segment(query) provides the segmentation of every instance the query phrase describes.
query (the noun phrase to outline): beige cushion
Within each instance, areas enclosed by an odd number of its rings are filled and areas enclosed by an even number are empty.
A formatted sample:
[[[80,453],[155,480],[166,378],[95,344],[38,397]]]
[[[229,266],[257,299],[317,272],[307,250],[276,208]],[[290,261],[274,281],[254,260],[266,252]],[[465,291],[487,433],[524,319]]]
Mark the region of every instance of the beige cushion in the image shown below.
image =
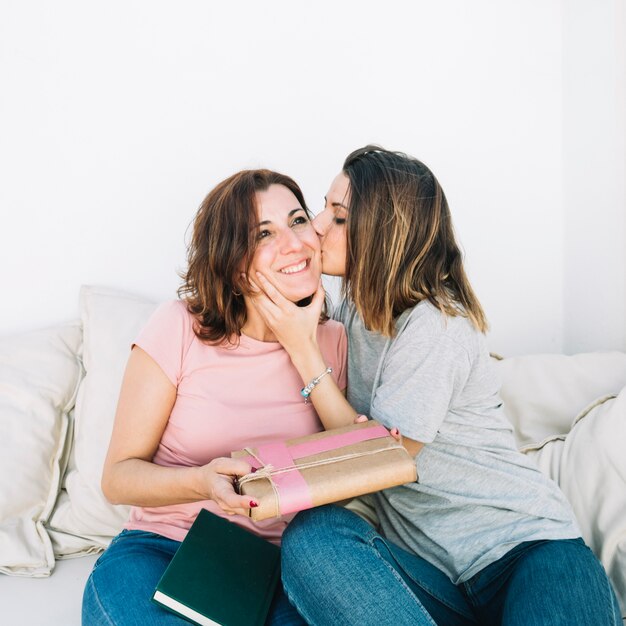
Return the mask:
[[[344,507],[359,516],[377,530],[381,529],[378,515],[371,494],[366,494],[366,495],[358,497],[342,503]]]
[[[577,417],[569,435],[555,436],[539,444],[525,448],[525,452],[536,461],[540,469],[556,481],[567,497],[573,508],[585,540],[602,562],[614,585],[625,616],[626,614],[626,387],[616,396],[607,396],[599,399]]]
[[[617,394],[626,383],[626,353],[614,352],[598,352],[570,356],[549,354],[514,357],[494,362],[502,382],[501,394],[506,414],[514,426],[516,439],[520,446],[534,443],[557,434],[567,434],[571,426],[571,419],[597,398],[609,394]]]
[[[87,552],[107,545],[111,538],[120,531],[128,516],[128,506],[112,506],[103,496],[100,485],[103,465],[110,438],[121,383],[132,342],[155,308],[155,303],[141,297],[106,288],[84,286],[80,293],[80,311],[84,332],[83,360],[85,376],[80,386],[75,411],[74,445],[64,483],[64,490],[50,521],[50,526],[54,531],[55,549],[59,555],[65,556]]]
[[[68,413],[73,406],[82,371],[78,356],[81,340],[80,324],[76,323],[44,330],[16,335],[0,339],[0,470],[0,571],[9,574],[40,577],[49,575],[54,566],[54,557],[49,537],[44,527],[55,503],[66,456],[64,450],[69,430]]]

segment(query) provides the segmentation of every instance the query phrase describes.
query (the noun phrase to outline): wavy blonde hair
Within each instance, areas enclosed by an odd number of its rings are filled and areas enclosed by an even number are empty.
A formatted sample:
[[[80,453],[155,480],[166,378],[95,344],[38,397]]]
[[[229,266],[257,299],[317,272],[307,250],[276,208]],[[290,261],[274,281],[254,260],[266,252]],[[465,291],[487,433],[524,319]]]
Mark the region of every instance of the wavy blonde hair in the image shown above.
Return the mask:
[[[405,310],[427,299],[445,315],[467,317],[479,331],[486,332],[488,325],[484,312],[469,282],[463,266],[462,254],[455,238],[448,204],[442,188],[430,169],[420,161],[403,153],[385,150],[377,146],[370,145],[352,152],[345,160],[343,170],[350,182],[350,199],[348,208],[346,273],[343,285],[344,294],[353,301],[367,328],[389,336],[394,335],[396,318]]]

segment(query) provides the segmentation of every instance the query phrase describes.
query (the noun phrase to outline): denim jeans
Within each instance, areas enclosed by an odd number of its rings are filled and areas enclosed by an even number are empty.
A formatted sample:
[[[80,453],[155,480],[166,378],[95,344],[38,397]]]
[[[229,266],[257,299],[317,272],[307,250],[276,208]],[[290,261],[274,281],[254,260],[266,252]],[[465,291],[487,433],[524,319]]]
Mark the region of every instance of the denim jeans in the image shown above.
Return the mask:
[[[116,537],[95,564],[84,590],[82,609],[82,626],[188,626],[189,622],[155,604],[151,598],[159,580],[181,543],[150,532],[125,530]],[[305,623],[288,601],[279,584],[267,621],[271,626],[301,626]]]
[[[425,560],[394,545],[354,513],[337,506],[327,506],[299,513],[288,527],[283,537],[282,554],[283,586],[291,602],[311,625],[416,625],[467,626],[472,625],[543,626],[621,626],[622,622],[616,598],[604,569],[582,539],[533,541],[522,543],[463,583],[456,585],[442,572]]]

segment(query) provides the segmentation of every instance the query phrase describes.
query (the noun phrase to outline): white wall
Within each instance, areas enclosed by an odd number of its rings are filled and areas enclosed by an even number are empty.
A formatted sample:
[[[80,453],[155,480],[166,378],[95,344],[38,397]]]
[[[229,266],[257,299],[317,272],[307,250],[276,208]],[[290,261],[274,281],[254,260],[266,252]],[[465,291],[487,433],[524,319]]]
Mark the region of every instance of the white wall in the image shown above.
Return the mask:
[[[219,180],[240,168],[264,166],[285,171],[300,181],[310,205],[316,209],[347,152],[370,141],[411,153],[430,164],[446,189],[473,283],[491,319],[490,346],[503,354],[602,348],[625,349],[626,281],[624,262],[624,143],[614,138],[614,128],[624,124],[624,108],[618,109],[624,31],[615,28],[622,0],[485,0],[317,2],[306,5],[287,1],[220,3],[201,1],[2,1],[0,9],[0,334],[77,317],[77,291],[81,283],[106,284],[157,298],[173,298],[184,259],[184,232],[203,196]],[[602,201],[587,210],[596,185],[586,179],[579,193],[582,171],[602,177]],[[588,84],[572,70],[582,57],[595,67]],[[579,30],[588,20],[593,25],[581,39]],[[599,96],[579,101],[590,89]],[[584,140],[586,150],[571,149]],[[586,274],[584,291],[577,278]]]
[[[563,192],[565,249],[564,300],[565,306],[564,329],[564,347],[570,352],[606,349],[626,349],[626,27],[626,2],[619,0],[596,2],[585,0],[564,1],[563,125],[564,147],[564,187]]]

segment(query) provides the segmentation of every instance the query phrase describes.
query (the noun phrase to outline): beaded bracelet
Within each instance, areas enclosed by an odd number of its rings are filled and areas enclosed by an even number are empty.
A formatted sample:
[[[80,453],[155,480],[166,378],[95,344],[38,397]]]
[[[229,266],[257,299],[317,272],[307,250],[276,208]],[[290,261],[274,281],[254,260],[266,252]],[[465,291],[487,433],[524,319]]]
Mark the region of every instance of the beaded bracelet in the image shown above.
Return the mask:
[[[300,393],[304,398],[305,405],[309,402],[309,397],[312,391],[319,383],[323,377],[333,371],[331,367],[327,367],[325,371],[315,378],[312,379],[306,386],[301,389]]]

